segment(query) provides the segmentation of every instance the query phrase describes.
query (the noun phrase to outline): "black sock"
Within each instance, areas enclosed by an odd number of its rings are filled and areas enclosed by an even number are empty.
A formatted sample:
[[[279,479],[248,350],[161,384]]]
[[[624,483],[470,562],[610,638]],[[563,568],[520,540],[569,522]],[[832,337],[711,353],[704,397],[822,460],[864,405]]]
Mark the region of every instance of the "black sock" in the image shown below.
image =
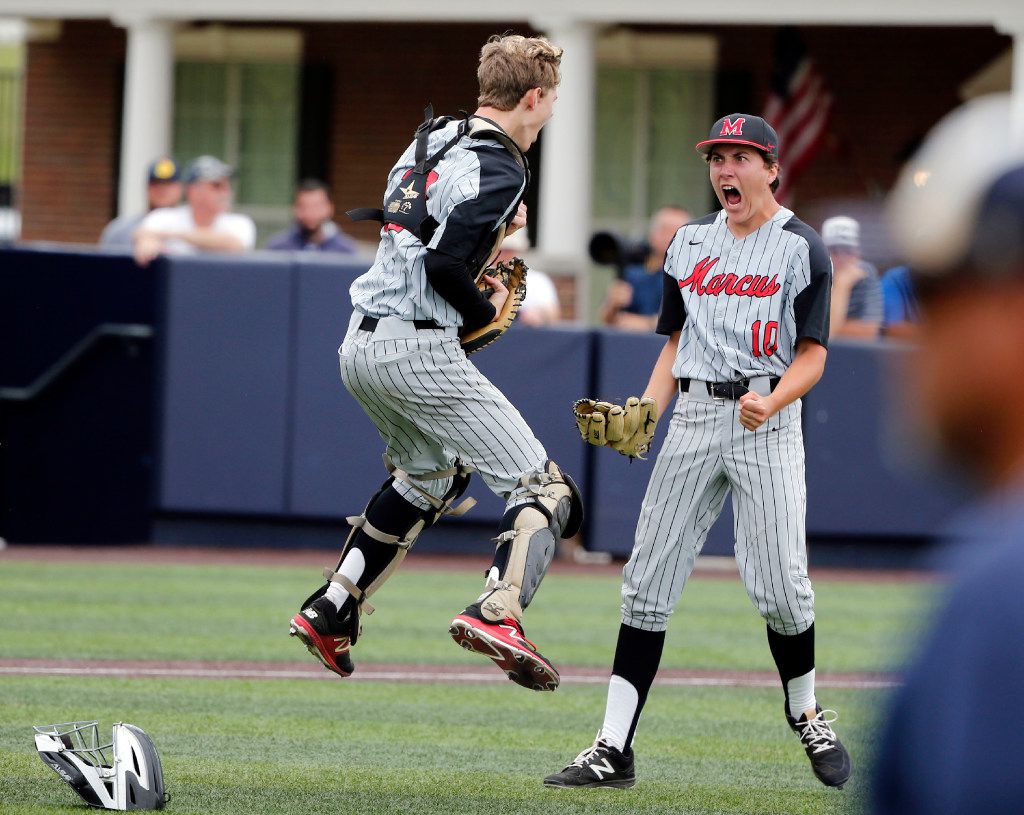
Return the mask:
[[[407,500],[390,485],[376,499],[366,512],[367,521],[376,529],[386,534],[403,538],[424,515],[425,511]],[[358,549],[363,555],[365,566],[362,574],[355,584],[364,590],[378,578],[399,553],[395,545],[378,541],[359,529],[354,536],[350,549]],[[356,601],[350,596],[338,612],[342,619]]]
[[[632,715],[625,741],[625,752],[630,748],[640,716],[658,669],[663,650],[666,632],[662,631],[654,632],[646,631],[621,624],[618,637],[613,666],[613,676],[617,676],[631,684],[636,690],[638,697],[636,708]]]
[[[507,541],[497,546],[491,568],[496,568],[499,577],[503,575],[508,563],[511,547],[511,541]],[[513,528],[515,519],[523,505],[518,505],[512,509],[507,509],[503,515],[499,526],[498,533],[499,537],[504,532],[509,531]],[[491,573],[489,568],[486,574]]]
[[[797,635],[782,635],[767,627],[768,643],[779,673],[786,699],[786,709],[789,713],[789,699],[788,684],[790,680],[805,675],[815,668],[814,624],[812,624],[807,630]]]

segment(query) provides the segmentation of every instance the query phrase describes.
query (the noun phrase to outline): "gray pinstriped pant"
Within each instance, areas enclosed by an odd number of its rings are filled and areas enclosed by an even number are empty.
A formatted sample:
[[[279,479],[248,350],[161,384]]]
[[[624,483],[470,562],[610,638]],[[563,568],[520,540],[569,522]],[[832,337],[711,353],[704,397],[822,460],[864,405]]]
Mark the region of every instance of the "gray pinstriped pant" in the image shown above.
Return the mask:
[[[814,595],[807,573],[805,524],[806,493],[800,401],[790,404],[753,433],[739,425],[737,401],[712,399],[697,386],[678,398],[663,446],[654,467],[640,513],[632,555],[624,570],[622,621],[629,626],[650,631],[665,630],[713,522],[718,518],[730,488],[733,493],[735,552],[739,571],[749,597],[773,630],[786,636],[804,632],[814,621]]]
[[[548,455],[517,409],[462,353],[455,329],[417,331],[411,323],[394,318],[383,318],[373,333],[357,329],[363,315],[356,310],[339,353],[342,381],[370,417],[387,446],[386,453],[395,465],[413,477],[450,468],[456,459],[474,466],[491,491],[511,502],[527,491],[517,483],[524,473],[540,470]],[[440,498],[451,486],[451,478],[421,481],[419,485],[433,496]],[[428,503],[405,483],[397,480],[394,487],[408,500],[426,510]]]

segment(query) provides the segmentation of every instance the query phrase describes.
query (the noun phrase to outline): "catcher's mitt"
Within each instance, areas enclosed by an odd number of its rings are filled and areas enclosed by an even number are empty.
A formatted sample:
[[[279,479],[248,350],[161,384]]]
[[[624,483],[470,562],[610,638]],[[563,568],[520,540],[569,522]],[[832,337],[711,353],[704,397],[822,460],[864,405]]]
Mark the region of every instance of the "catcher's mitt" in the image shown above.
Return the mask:
[[[583,440],[598,446],[607,446],[631,458],[643,458],[649,449],[657,421],[657,407],[655,399],[631,397],[621,406],[607,402],[581,398],[573,404],[576,421]]]
[[[500,263],[492,269],[485,269],[476,283],[486,298],[494,292],[483,278],[484,274],[498,278],[508,290],[509,294],[502,308],[491,322],[470,332],[460,333],[460,344],[467,355],[483,348],[500,338],[512,324],[526,295],[526,279],[528,268],[521,258],[514,258]]]

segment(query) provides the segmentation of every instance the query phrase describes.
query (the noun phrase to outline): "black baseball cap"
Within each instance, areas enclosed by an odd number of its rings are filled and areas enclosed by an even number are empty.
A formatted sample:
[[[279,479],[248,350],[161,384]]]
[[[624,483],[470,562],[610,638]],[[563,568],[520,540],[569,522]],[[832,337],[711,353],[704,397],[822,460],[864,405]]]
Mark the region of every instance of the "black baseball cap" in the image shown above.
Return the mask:
[[[171,157],[162,157],[155,160],[149,164],[147,178],[149,183],[175,182],[180,180],[180,169],[177,163]]]
[[[715,144],[722,143],[751,146],[766,154],[769,158],[777,161],[779,152],[779,138],[773,127],[761,117],[742,113],[735,113],[723,117],[716,121],[710,131],[709,138],[696,144],[697,151],[707,156]]]

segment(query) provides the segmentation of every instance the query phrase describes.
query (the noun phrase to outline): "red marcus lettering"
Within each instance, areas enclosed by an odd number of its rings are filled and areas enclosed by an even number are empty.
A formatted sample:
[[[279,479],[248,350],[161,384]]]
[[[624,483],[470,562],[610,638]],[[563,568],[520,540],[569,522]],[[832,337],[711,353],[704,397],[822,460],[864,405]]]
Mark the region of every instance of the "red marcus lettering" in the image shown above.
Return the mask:
[[[721,258],[712,259],[708,256],[697,263],[689,276],[678,282],[680,289],[688,289],[701,296],[706,295],[715,296],[721,294],[762,298],[771,296],[779,292],[781,288],[776,274],[769,278],[764,275],[746,275],[739,277],[732,273],[717,273],[705,282],[705,279]]]

